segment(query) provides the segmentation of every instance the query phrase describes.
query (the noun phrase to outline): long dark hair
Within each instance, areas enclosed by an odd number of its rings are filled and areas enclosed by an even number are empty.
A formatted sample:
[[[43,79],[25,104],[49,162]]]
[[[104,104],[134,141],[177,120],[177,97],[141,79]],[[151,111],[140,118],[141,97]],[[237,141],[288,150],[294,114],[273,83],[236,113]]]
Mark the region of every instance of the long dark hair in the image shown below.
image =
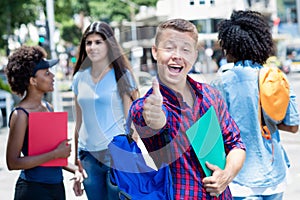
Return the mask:
[[[114,68],[116,80],[118,84],[118,90],[121,97],[126,93],[132,98],[132,90],[129,89],[132,88],[132,85],[128,79],[124,74],[129,71],[131,74],[134,81],[134,77],[133,75],[131,66],[129,61],[115,37],[112,29],[106,22],[95,21],[88,26],[85,31],[82,37],[79,48],[79,52],[76,64],[75,64],[73,76],[80,70],[78,69],[83,69],[91,66],[91,62],[87,55],[85,50],[86,40],[87,36],[91,34],[99,34],[102,38],[108,45],[108,56],[112,66]]]

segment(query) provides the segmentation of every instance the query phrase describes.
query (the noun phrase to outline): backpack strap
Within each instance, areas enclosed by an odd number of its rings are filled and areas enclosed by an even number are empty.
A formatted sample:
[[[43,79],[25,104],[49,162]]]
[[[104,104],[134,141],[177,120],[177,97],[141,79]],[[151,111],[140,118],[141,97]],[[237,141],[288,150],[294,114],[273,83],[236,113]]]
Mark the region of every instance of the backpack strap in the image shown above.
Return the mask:
[[[265,122],[265,117],[263,113],[261,102],[260,91],[260,87],[259,83],[261,68],[259,68],[258,73],[258,105],[258,117],[260,125],[261,135],[266,139],[271,141],[272,145],[272,157],[271,161],[273,162],[274,158],[274,146],[272,140],[272,134],[269,129]]]

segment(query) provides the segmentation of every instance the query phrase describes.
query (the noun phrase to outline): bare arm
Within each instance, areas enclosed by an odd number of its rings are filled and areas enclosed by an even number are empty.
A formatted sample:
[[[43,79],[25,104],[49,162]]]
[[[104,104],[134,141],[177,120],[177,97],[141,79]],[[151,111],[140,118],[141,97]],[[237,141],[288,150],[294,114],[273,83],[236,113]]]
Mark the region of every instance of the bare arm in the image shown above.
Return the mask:
[[[75,126],[74,135],[75,141],[74,139],[75,146],[75,150],[74,165],[70,163],[68,163],[68,166],[64,169],[72,173],[74,173],[74,177],[71,179],[74,179],[73,186],[73,190],[76,196],[80,196],[83,194],[83,190],[81,186],[81,184],[86,177],[88,176],[82,166],[79,159],[78,158],[78,144],[79,132],[82,122],[82,112],[77,100],[77,96],[75,95],[74,99],[75,105],[75,115],[76,113],[75,120]]]
[[[281,123],[277,125],[278,129],[281,130],[293,133],[297,133],[298,132],[298,128],[299,126],[298,125],[290,126],[283,124],[285,123]]]
[[[82,122],[82,114],[81,109],[79,105],[77,100],[77,96],[76,95],[74,99],[75,105],[75,114],[76,112],[75,123],[74,137],[75,147],[75,159],[74,161],[75,165],[79,164],[77,163],[78,151],[78,144],[79,132]]]
[[[246,152],[242,149],[232,149],[227,156],[226,161],[226,165],[224,171],[225,173],[229,175],[229,178],[227,182],[227,185],[231,182],[241,169],[245,160],[246,156]]]
[[[123,103],[124,115],[125,119],[127,118],[128,114],[128,112],[132,103],[132,101],[130,97],[126,94],[126,95],[123,96]]]
[[[139,94],[139,92],[137,88],[136,90],[132,91],[131,96],[131,98],[128,94],[124,94],[123,97],[122,101],[123,100],[124,113],[124,117],[127,118],[129,109],[130,109],[131,105],[133,101],[140,97]],[[133,98],[133,100],[131,99]]]
[[[78,166],[69,162],[68,161],[67,166],[64,166],[63,169],[71,173],[75,174],[75,171],[78,170]]]
[[[20,111],[15,111],[12,116],[10,123],[9,137],[8,137],[6,153],[6,160],[9,171],[10,170],[29,169],[40,165],[48,161],[58,158],[65,158],[69,157],[71,151],[71,147],[66,140],[60,143],[57,148],[49,152],[34,156],[21,156],[21,152],[24,141],[28,121],[27,120],[27,116],[24,112]]]
[[[222,170],[218,167],[209,163],[206,163],[207,167],[213,171],[213,172],[212,176],[204,178],[203,181],[205,189],[206,187],[207,192],[210,192],[211,196],[217,196],[222,193],[238,173],[242,167],[246,157],[246,154],[244,150],[240,149],[232,149],[227,156],[226,161],[226,165],[224,170]]]
[[[133,101],[132,100],[126,93],[123,97],[124,116],[126,120],[127,119],[129,110],[131,106]],[[132,137],[137,143],[137,141],[139,137],[137,132],[134,126],[133,125],[132,123],[131,125],[132,130],[133,128],[133,133]],[[140,91],[136,90],[134,91],[133,91],[131,95],[132,95],[133,99],[137,99],[139,96],[139,92]]]

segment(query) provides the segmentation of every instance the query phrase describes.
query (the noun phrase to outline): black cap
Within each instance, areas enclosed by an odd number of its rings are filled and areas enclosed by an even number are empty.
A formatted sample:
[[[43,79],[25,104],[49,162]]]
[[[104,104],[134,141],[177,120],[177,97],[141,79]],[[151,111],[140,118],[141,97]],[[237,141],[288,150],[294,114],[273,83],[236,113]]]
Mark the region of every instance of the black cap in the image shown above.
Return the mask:
[[[42,69],[46,69],[51,67],[55,65],[59,62],[59,59],[45,60],[47,59],[42,59],[38,62],[37,62],[35,67],[33,71],[33,76],[35,75],[38,70]]]

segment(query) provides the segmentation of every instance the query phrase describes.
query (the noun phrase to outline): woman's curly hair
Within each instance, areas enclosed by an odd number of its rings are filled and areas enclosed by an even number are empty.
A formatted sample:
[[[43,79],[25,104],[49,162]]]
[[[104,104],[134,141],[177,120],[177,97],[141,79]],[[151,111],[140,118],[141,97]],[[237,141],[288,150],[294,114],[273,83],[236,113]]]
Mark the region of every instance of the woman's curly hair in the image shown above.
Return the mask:
[[[219,23],[218,28],[218,35],[219,43],[224,53],[232,58],[234,62],[247,60],[251,60],[260,64],[264,64],[267,59],[272,53],[274,50],[274,46],[269,24],[264,16],[258,12],[247,10],[249,11],[233,11],[233,12],[229,20],[224,20]]]
[[[10,86],[12,91],[18,95],[23,96],[27,90],[30,82],[30,77],[32,77],[34,67],[36,66],[36,63],[47,56],[46,52],[42,47],[38,46],[23,46],[19,48],[8,58],[8,63],[5,69],[5,72]]]

